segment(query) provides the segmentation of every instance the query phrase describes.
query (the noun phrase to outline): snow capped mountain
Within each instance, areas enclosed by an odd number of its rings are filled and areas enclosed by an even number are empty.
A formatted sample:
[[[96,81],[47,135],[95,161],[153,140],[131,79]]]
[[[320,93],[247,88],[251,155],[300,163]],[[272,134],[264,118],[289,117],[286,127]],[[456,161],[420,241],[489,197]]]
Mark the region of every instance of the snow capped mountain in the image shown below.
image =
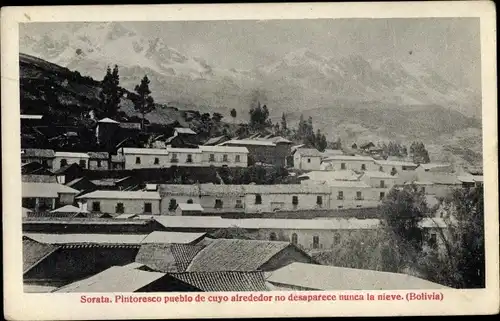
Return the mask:
[[[278,113],[308,109],[330,107],[343,100],[368,102],[373,101],[404,105],[439,105],[459,111],[469,116],[480,117],[480,96],[471,90],[459,88],[421,62],[409,61],[396,61],[389,57],[379,61],[366,59],[359,55],[340,57],[324,57],[305,48],[290,53],[270,64],[258,66],[250,70],[222,69],[201,58],[188,56],[171,47],[159,38],[146,36],[115,22],[76,25],[72,28],[59,28],[41,36],[23,35],[20,40],[21,51],[80,72],[99,80],[103,78],[107,66],[117,64],[120,70],[121,85],[131,90],[146,73],[151,81],[151,87],[155,100],[161,103],[176,102],[188,104],[234,108],[246,111],[258,92],[258,98],[275,107]]]

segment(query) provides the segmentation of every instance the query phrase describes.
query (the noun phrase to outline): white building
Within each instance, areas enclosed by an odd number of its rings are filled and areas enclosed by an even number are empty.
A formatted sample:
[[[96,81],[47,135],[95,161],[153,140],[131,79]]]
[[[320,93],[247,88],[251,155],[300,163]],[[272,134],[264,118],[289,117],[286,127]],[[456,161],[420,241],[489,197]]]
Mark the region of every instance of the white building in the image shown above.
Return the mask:
[[[449,173],[453,172],[453,168],[452,164],[440,163],[430,163],[426,164],[419,164],[419,165],[415,170],[420,173],[423,172],[440,172]]]
[[[329,199],[330,209],[342,209],[375,207],[379,205],[380,199],[369,185],[362,181],[336,181],[332,180],[319,184],[329,187],[330,191],[330,201]],[[304,184],[317,184],[317,183],[305,181]]]
[[[42,183],[22,182],[22,206],[25,208],[36,211],[44,211],[53,210],[58,207],[61,206],[73,204],[75,196],[79,193],[79,191],[64,185],[53,183]]]
[[[294,168],[302,170],[320,170],[321,161],[323,154],[316,149],[304,148],[298,148],[294,154]]]
[[[378,170],[379,167],[376,165],[375,161],[372,157],[355,155],[357,156],[343,155],[338,155],[334,156],[331,156],[324,159],[322,163],[325,163],[324,168],[328,170],[336,170],[334,171],[343,170],[351,170],[360,172],[365,171],[373,171]]]
[[[246,147],[224,146],[201,146],[199,147],[202,152],[202,162],[203,166],[210,166],[221,167],[225,166],[230,167],[248,167],[248,155],[249,151]]]
[[[378,170],[390,174],[394,173],[398,175],[398,179],[396,181],[397,184],[403,184],[414,179],[417,174],[416,169],[419,165],[414,163],[401,161],[383,160],[375,160],[376,164],[380,167]]]
[[[165,149],[139,148],[121,148],[118,153],[124,156],[125,164],[125,169],[155,168],[163,168],[170,167],[169,152]]]
[[[322,170],[320,171],[313,171],[303,174],[298,177],[301,181],[301,183],[306,182],[310,182],[327,183],[331,181],[358,181],[360,174],[356,174],[353,170],[348,170],[330,171]]]
[[[87,153],[67,152],[55,152],[55,155],[53,163],[53,167],[52,167],[54,171],[60,169],[60,168],[74,163],[79,165],[81,168],[86,169],[88,168],[89,155]]]
[[[105,213],[114,213],[121,214],[125,213],[138,214],[143,214],[160,215],[160,194],[157,192],[131,191],[104,191],[95,191],[76,198],[78,200],[82,209],[90,212]]]
[[[302,210],[325,209],[329,209],[329,200],[330,192],[329,187],[320,185],[285,184],[281,185],[249,185],[245,186],[245,213],[284,211]]]

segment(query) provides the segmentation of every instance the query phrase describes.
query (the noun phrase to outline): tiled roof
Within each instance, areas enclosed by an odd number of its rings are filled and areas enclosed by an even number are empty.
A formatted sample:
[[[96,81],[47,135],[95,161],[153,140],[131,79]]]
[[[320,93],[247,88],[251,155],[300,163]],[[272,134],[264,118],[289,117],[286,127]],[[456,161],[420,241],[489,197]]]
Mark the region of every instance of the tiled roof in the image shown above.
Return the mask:
[[[162,272],[184,272],[193,259],[204,247],[203,245],[181,244],[143,244],[140,248],[135,261],[145,265],[154,270]]]
[[[88,152],[89,157],[92,159],[102,159],[107,160],[109,156],[109,153],[105,152]]]
[[[167,145],[167,151],[170,153],[184,153],[197,154],[201,154],[202,152],[201,148],[184,148],[168,147]]]
[[[32,183],[22,182],[22,197],[25,198],[35,197],[56,198],[59,196],[59,193],[78,194],[79,191],[67,186],[55,183]]]
[[[44,244],[40,243],[28,238],[23,237],[23,273],[25,273],[35,266],[42,260],[47,257],[58,249],[60,247],[48,244]]]
[[[77,158],[89,158],[89,155],[85,153],[73,152],[55,152],[55,157],[60,157]]]
[[[301,156],[310,157],[322,157],[323,155],[323,153],[322,153],[316,149],[302,148],[298,148],[296,151],[296,153],[300,154]]]
[[[272,272],[266,273],[268,282],[275,284],[301,287],[313,290],[399,290],[422,289],[447,289],[445,286],[405,274],[339,267],[303,263],[295,262]]]
[[[57,180],[55,176],[47,175],[40,175],[32,174],[28,174],[26,175],[22,175],[22,182],[41,183],[57,183]]]
[[[53,174],[58,175],[64,174],[70,169],[74,168],[78,170],[82,170],[82,169],[79,165],[75,163],[71,163],[71,164],[66,165],[54,171],[53,170]]]
[[[157,200],[161,199],[158,192],[134,191],[112,191],[101,190],[97,191],[91,192],[81,196],[77,197],[77,199],[113,199],[146,200]]]
[[[258,291],[268,291],[264,277],[264,273],[260,271],[216,271],[212,272],[195,272],[173,273],[168,274],[205,292],[223,292]]]
[[[224,136],[220,136],[218,137],[213,137],[208,139],[204,144],[204,146],[213,145],[215,145],[219,143],[225,139],[227,138]]]
[[[21,152],[21,157],[34,157],[49,158],[53,158],[55,157],[55,153],[54,150],[48,149],[23,149]]]
[[[245,192],[245,185],[221,185],[210,183],[206,184],[199,184],[200,190],[200,195],[205,196],[209,195],[216,196],[220,195],[221,196],[231,195],[236,196],[244,196]]]
[[[181,211],[197,211],[201,212],[204,210],[202,206],[200,204],[192,203],[193,204],[185,203],[180,203],[179,202],[178,207]]]
[[[187,271],[196,271],[200,272],[217,271],[254,271],[258,270],[273,257],[292,244],[286,242],[251,240],[227,239],[215,239],[196,255],[187,269]]]
[[[83,293],[102,292],[135,292],[166,275],[163,273],[142,271],[142,270],[119,266],[114,266],[88,278],[70,284],[62,287],[55,291],[57,293],[64,293],[79,292]]]
[[[159,192],[162,198],[163,197],[172,196],[176,195],[197,196],[199,196],[199,190],[197,185],[175,184],[160,184],[159,187]]]
[[[222,146],[207,146],[203,145],[198,148],[200,148],[202,152],[208,152],[227,153],[247,153],[249,152],[247,148],[245,147]]]
[[[145,225],[149,223],[149,219],[139,219],[121,220],[113,218],[109,219],[101,218],[60,218],[50,217],[46,218],[40,217],[36,217],[32,218],[28,217],[29,218],[23,218],[23,224],[47,224],[78,225],[141,225]]]
[[[125,158],[122,154],[119,154],[115,155],[111,155],[111,161],[117,163],[121,163],[125,162]]]
[[[445,164],[447,163],[442,164],[436,163],[428,163],[426,164],[420,164],[419,166],[427,170],[439,168],[444,168],[449,167],[452,165],[450,164]]]
[[[323,156],[327,157],[332,156],[338,155],[342,155],[345,153],[340,149],[325,149],[323,153]]]
[[[32,233],[24,233],[24,236],[36,241],[40,243],[49,244],[65,245],[68,244],[112,244],[135,245],[139,245],[145,238],[148,234],[89,234],[85,233],[71,234],[64,234]]]

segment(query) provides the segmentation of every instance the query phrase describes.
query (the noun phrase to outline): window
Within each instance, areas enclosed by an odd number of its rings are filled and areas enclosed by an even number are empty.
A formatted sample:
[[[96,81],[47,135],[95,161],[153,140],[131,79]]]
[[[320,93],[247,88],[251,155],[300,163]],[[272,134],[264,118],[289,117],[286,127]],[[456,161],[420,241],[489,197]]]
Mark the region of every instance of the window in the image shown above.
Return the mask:
[[[171,157],[171,162],[173,163],[177,163],[178,161],[178,157],[176,153],[173,153]]]
[[[299,202],[298,197],[299,196],[292,196],[292,204],[295,206],[297,206]]]
[[[171,211],[175,210],[177,207],[177,203],[175,199],[171,199],[169,203],[169,205],[168,210]]]
[[[362,192],[361,191],[357,191],[356,194],[356,200],[361,200],[363,199],[362,194]]]
[[[141,160],[140,157],[136,157],[136,159],[135,163],[137,164],[141,164]]]
[[[154,164],[157,165],[159,164],[159,158],[155,158],[154,160]]]
[[[255,197],[255,204],[262,204],[262,198],[260,194],[256,194]]]
[[[224,154],[223,157],[223,162],[227,162],[228,160],[228,155]]]
[[[215,208],[219,209],[223,207],[223,201],[220,199],[216,199],[215,202],[214,208]]]
[[[80,167],[85,168],[86,168],[86,161],[84,160],[80,160],[79,163]]]
[[[427,192],[426,191],[425,187],[421,187],[422,194],[423,193]]]
[[[99,212],[101,211],[100,206],[100,202],[93,202],[92,205],[92,211],[95,212]]]
[[[189,154],[187,156],[187,163],[192,163],[192,156],[193,155]]]
[[[63,167],[67,165],[68,164],[66,159],[61,159],[60,163],[60,167]]]
[[[272,241],[276,241],[277,239],[276,233],[275,232],[271,232],[270,235],[269,239]]]
[[[383,171],[383,166],[379,166],[379,171],[383,172],[384,170]]]
[[[361,170],[366,170],[366,165],[364,164],[361,165]]]
[[[380,182],[380,188],[385,188],[386,186],[385,187],[385,182],[386,181],[382,180]]]
[[[395,167],[393,167],[391,171],[391,175],[393,176],[397,174],[397,171]]]
[[[210,162],[214,162],[215,160],[215,154],[210,154],[209,156],[209,160]]]
[[[340,235],[339,233],[335,233],[334,236],[333,240],[333,244],[336,245],[340,244]]]
[[[317,205],[321,206],[323,203],[322,196],[317,196],[317,202],[316,200]]]
[[[337,199],[339,200],[343,200],[344,198],[343,191],[339,191],[338,194]]]
[[[291,238],[292,244],[297,244],[298,242],[298,237],[296,233],[293,233]]]
[[[116,213],[120,213],[120,214],[124,213],[125,209],[124,208],[124,204],[122,203],[117,203],[115,210]]]
[[[435,233],[431,233],[429,237],[428,243],[429,247],[433,248],[434,250],[437,246],[437,235]]]
[[[383,200],[385,197],[385,192],[380,192],[379,197],[380,200]]]
[[[152,203],[145,203],[144,208],[144,212],[147,213],[152,213]]]
[[[342,209],[343,207],[344,206],[340,205],[339,204],[338,209]]]
[[[341,163],[341,169],[344,170],[346,169],[346,164],[345,163]]]
[[[193,200],[192,199],[188,199],[187,202],[187,204],[193,204]]]
[[[102,160],[97,160],[97,167],[100,168],[102,166],[101,161]]]
[[[307,160],[307,163],[311,163],[311,159],[309,157]]]
[[[356,205],[357,208],[361,208],[363,206],[361,205]]]
[[[313,249],[318,249],[320,244],[319,243],[319,236],[313,236]]]
[[[236,155],[235,158],[235,162],[240,162],[241,160],[240,159],[240,155]]]
[[[243,208],[242,203],[242,201],[243,200],[240,199],[236,200],[236,203],[235,208]]]

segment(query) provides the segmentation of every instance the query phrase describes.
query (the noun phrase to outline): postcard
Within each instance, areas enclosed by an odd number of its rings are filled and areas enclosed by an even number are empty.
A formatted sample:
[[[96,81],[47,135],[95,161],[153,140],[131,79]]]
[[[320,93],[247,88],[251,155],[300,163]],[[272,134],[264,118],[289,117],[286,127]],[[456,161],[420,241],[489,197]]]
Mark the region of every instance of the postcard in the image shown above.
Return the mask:
[[[9,320],[131,319],[435,315],[483,315],[499,313],[499,256],[497,103],[495,5],[488,1],[433,2],[212,4],[180,5],[5,7],[1,11],[3,214],[5,318]]]

